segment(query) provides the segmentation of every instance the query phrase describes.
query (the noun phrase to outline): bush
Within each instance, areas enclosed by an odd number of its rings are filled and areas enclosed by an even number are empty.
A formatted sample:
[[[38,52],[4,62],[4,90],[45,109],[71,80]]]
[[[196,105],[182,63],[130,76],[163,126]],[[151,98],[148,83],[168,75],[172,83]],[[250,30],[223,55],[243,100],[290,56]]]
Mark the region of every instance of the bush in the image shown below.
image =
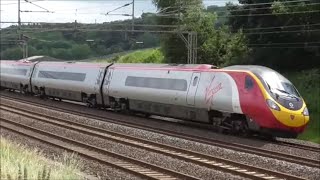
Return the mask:
[[[17,48],[13,48],[7,49],[2,52],[1,53],[1,59],[8,59],[12,60],[10,59],[15,60],[22,59],[23,57],[23,53],[21,48],[19,47],[15,47]]]
[[[91,55],[91,51],[90,47],[86,44],[82,44],[84,45],[74,45],[71,49],[71,55],[73,59],[83,59],[87,58]]]
[[[136,51],[132,53],[126,55],[119,58],[119,63],[163,63],[164,59],[164,57],[162,53],[159,49],[147,49],[149,50],[144,50]]]

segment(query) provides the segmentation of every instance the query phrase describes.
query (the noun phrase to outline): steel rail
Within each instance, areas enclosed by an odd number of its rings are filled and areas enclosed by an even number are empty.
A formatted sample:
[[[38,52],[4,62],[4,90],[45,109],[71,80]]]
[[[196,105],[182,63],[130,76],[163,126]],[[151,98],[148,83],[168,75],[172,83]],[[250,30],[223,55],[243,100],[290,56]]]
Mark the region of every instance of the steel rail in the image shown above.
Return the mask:
[[[80,155],[94,160],[107,165],[117,168],[136,175],[143,178],[152,179],[189,179],[198,180],[199,178],[184,174],[171,170],[148,163],[141,161],[128,157],[112,152],[106,150],[98,147],[93,146],[68,138],[51,133],[26,125],[1,117],[0,122],[1,122],[0,127],[40,141],[66,150],[70,152],[75,152]],[[113,162],[109,162],[107,156],[114,158],[119,160]]]
[[[252,166],[237,162],[216,157],[192,151],[175,147],[138,138],[118,133],[101,128],[93,126],[75,122],[52,116],[43,114],[28,110],[19,108],[14,110],[10,109],[15,107],[10,106],[7,108],[3,108],[3,104],[0,108],[6,111],[30,118],[64,128],[93,136],[123,144],[154,152],[159,153],[166,155],[202,166],[209,168],[215,169],[252,179],[277,179],[281,178],[286,179],[293,179],[300,180],[304,178],[302,178],[288,174],[283,173]]]
[[[18,100],[12,97],[9,97],[9,100],[13,101],[17,101],[23,103],[28,103],[31,105],[45,108],[49,108],[53,110],[70,114],[83,117],[90,118],[104,122],[107,122],[125,126],[153,132],[184,139],[201,143],[214,146],[225,148],[247,153],[254,154],[266,157],[298,164],[318,168],[320,168],[320,161],[318,160],[303,157],[294,155],[287,154],[280,152],[273,151],[251,146],[238,143],[221,141],[221,140],[212,139],[199,136],[176,132],[155,127],[151,127],[147,125],[138,125],[133,122],[125,122],[115,118],[109,117],[107,118],[102,116],[91,114],[84,113],[73,109],[69,109],[59,108],[32,102],[25,100]]]
[[[304,150],[311,151],[318,153],[320,153],[320,146],[316,147],[315,146],[311,146],[300,144],[292,143],[290,142],[278,141],[274,143],[284,146],[291,147]]]

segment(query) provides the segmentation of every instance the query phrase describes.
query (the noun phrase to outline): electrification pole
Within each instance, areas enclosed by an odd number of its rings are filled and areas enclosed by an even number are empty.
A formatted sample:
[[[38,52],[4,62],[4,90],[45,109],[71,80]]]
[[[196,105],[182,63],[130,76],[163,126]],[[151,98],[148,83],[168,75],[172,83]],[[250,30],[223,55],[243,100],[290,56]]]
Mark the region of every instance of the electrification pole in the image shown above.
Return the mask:
[[[23,58],[26,58],[26,55],[25,42],[20,40],[24,40],[22,39],[21,28],[21,19],[20,15],[21,11],[20,6],[20,0],[18,0],[18,33],[17,31],[18,35],[18,39],[19,41],[18,43],[21,47],[22,45]]]
[[[20,28],[21,24],[20,13],[21,12],[20,7],[20,0],[18,0],[18,25],[19,37],[20,40]]]
[[[134,30],[134,21],[135,19],[134,14],[135,4],[135,0],[133,0],[132,3],[132,30]]]

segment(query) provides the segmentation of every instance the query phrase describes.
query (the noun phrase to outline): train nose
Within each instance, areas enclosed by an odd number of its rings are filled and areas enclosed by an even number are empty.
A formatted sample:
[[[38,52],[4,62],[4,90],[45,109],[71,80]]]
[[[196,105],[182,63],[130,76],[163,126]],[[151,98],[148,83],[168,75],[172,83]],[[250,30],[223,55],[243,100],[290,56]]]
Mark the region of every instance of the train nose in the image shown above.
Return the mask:
[[[303,114],[297,113],[289,113],[288,112],[287,117],[286,119],[290,121],[295,121],[300,124],[305,124],[305,116],[301,115]]]
[[[304,106],[302,109],[298,110],[291,110],[284,107],[276,106],[271,106],[273,104],[270,104],[271,108],[270,108],[275,118],[284,125],[291,128],[296,128],[303,127],[308,123],[309,119],[309,115],[306,107]]]
[[[302,111],[290,111],[286,113],[287,114],[282,117],[283,118],[285,118],[288,123],[289,124],[296,125],[294,126],[300,125],[302,126],[307,124],[309,121],[309,114],[305,112],[305,109],[304,111],[300,112]]]

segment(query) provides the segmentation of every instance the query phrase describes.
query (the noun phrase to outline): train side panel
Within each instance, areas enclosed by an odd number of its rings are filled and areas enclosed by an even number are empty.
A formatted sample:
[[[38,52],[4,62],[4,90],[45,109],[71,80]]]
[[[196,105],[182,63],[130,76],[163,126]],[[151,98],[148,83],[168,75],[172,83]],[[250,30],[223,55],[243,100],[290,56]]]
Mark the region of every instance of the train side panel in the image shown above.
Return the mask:
[[[106,77],[106,83],[103,89],[104,96],[111,98],[110,104],[114,101],[118,102],[122,100],[128,101],[130,110],[142,112],[149,114],[153,114],[179,118],[198,121],[208,121],[207,113],[206,110],[197,108],[193,106],[186,106],[188,90],[192,75],[192,71],[184,71],[144,69],[137,68],[133,69],[111,68],[108,72],[113,75]]]
[[[30,92],[30,76],[35,63],[30,62],[16,61],[7,61],[1,60],[0,71],[1,78],[0,79],[1,83],[1,87],[4,88],[19,90],[27,92]]]
[[[34,75],[32,78],[32,82],[34,90],[38,95],[42,90],[48,96],[78,101],[83,101],[88,100],[91,96],[95,99],[94,101],[100,100],[100,86],[102,82],[105,69],[109,64],[78,63],[60,62],[40,62],[35,68]],[[96,97],[99,96],[99,98]]]
[[[210,122],[208,112],[213,110],[230,113],[242,113],[239,101],[238,91],[234,80],[227,73],[204,70],[204,71],[195,69],[191,70],[179,69],[173,70],[164,68],[162,69],[143,69],[135,68],[131,69],[114,67],[116,68],[110,68],[103,89],[104,96],[114,98],[115,101],[119,101],[119,99],[129,100],[130,109],[147,113],[186,119],[195,121]]]
[[[240,106],[239,97],[237,86],[235,82],[229,74],[225,72],[213,71],[206,71],[201,73],[200,83],[199,84],[195,99],[195,104],[197,107],[204,108],[210,110],[214,110],[222,112],[230,113],[234,113],[243,114]]]

